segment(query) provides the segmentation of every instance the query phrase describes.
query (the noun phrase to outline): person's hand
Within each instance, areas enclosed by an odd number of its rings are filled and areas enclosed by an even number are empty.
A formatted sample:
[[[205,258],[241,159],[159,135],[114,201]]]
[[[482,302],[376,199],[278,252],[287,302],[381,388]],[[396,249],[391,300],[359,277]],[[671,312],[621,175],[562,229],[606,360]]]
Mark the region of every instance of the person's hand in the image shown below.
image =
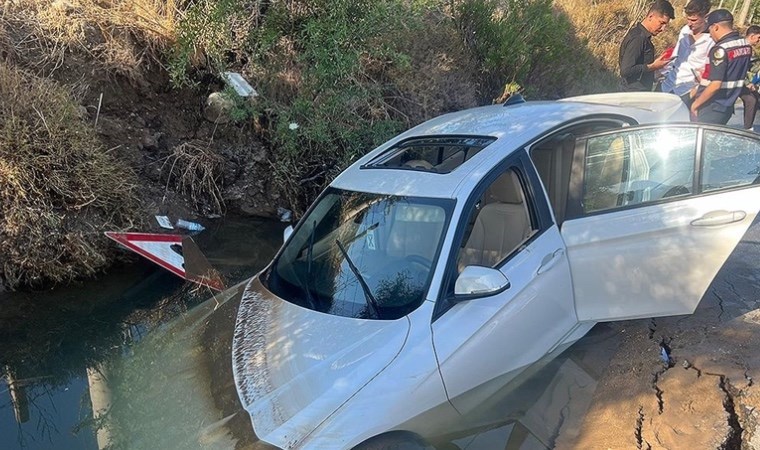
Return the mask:
[[[654,71],[659,70],[665,67],[672,60],[670,59],[664,59],[663,56],[665,55],[661,55],[661,56],[654,60],[651,64],[647,65],[647,66],[650,71]]]
[[[757,86],[754,84],[748,84],[747,87],[751,92],[757,92]]]
[[[692,106],[690,108],[690,120],[693,122],[697,122],[698,120],[698,109],[694,107],[693,103]]]

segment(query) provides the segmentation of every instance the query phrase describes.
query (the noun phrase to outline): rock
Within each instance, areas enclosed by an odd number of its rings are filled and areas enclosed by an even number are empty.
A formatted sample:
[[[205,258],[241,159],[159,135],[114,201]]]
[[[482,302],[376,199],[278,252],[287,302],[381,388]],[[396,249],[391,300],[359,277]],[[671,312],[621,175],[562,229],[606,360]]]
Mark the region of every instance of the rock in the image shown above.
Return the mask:
[[[234,107],[234,102],[230,99],[224,96],[222,93],[214,92],[207,97],[206,105],[204,109],[204,117],[207,121],[217,123],[227,123],[231,121],[230,112]]]
[[[158,150],[159,146],[160,139],[163,137],[163,133],[159,132],[155,133],[150,133],[149,130],[144,130],[143,136],[141,141],[139,145],[144,150],[154,151]]]
[[[251,149],[251,153],[252,155],[251,157],[253,161],[258,163],[263,161],[266,160],[267,155],[266,153],[266,149],[262,146],[256,146]]]

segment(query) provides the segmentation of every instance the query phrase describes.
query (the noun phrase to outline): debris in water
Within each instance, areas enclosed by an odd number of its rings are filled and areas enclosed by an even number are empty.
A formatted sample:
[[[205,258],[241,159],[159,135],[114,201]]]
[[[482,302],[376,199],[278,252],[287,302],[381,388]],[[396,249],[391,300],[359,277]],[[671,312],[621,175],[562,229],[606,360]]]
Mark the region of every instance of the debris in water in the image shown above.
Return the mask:
[[[278,207],[277,210],[277,214],[281,221],[282,222],[291,222],[292,218],[292,211],[288,209],[282,207]]]
[[[174,229],[168,217],[166,216],[162,216],[156,215],[155,218],[159,225],[161,227],[165,229]]]
[[[184,229],[191,231],[202,231],[206,229],[202,225],[195,222],[187,221],[182,219],[178,219],[176,223],[176,227]]]

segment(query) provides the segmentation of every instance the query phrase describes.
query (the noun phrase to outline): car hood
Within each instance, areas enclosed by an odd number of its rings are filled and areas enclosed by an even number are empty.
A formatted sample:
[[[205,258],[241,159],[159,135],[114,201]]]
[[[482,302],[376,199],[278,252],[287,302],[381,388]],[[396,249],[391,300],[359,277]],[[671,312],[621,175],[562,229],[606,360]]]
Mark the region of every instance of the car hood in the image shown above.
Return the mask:
[[[393,361],[404,345],[410,328],[407,317],[392,321],[366,320],[335,316],[314,311],[286,302],[268,291],[256,276],[246,288],[238,312],[232,346],[233,370],[236,386],[243,406],[250,415],[255,432],[260,439],[283,448],[297,447],[299,442],[326,420],[335,411]]]

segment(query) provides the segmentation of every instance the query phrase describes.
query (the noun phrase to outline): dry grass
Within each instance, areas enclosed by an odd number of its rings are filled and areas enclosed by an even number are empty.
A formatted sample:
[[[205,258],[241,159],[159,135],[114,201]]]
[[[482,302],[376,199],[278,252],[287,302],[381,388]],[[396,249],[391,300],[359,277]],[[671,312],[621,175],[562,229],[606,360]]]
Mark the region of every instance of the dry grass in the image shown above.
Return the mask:
[[[55,83],[0,64],[0,150],[0,272],[3,282],[12,288],[22,285],[33,285],[48,282],[64,282],[93,274],[106,266],[109,247],[102,235],[103,230],[129,227],[137,215],[136,179],[132,173],[105,151],[91,127],[83,122],[77,104],[67,91]]]
[[[620,43],[628,30],[642,19],[651,1],[647,0],[636,0],[632,1],[618,0],[555,0],[555,5],[570,18],[578,38],[585,42],[590,51],[601,61],[605,68],[617,73]],[[678,31],[685,22],[683,18],[683,10],[686,0],[672,1],[677,16],[668,29],[654,40],[656,46],[661,49],[674,43]]]
[[[225,210],[225,205],[221,189],[222,173],[224,165],[224,159],[203,142],[197,141],[189,141],[176,146],[162,168],[167,178],[167,183],[175,186],[177,190],[188,196],[196,208],[211,214],[222,214]]]
[[[152,63],[162,64],[163,54],[176,43],[176,27],[181,15],[175,0],[19,0],[7,4],[5,14],[6,21],[20,31],[13,45],[16,49],[35,54],[35,60],[30,62],[30,66],[49,74],[60,66],[69,51],[77,51],[88,55],[102,68],[112,73],[122,75],[133,82],[142,82],[148,65]]]

